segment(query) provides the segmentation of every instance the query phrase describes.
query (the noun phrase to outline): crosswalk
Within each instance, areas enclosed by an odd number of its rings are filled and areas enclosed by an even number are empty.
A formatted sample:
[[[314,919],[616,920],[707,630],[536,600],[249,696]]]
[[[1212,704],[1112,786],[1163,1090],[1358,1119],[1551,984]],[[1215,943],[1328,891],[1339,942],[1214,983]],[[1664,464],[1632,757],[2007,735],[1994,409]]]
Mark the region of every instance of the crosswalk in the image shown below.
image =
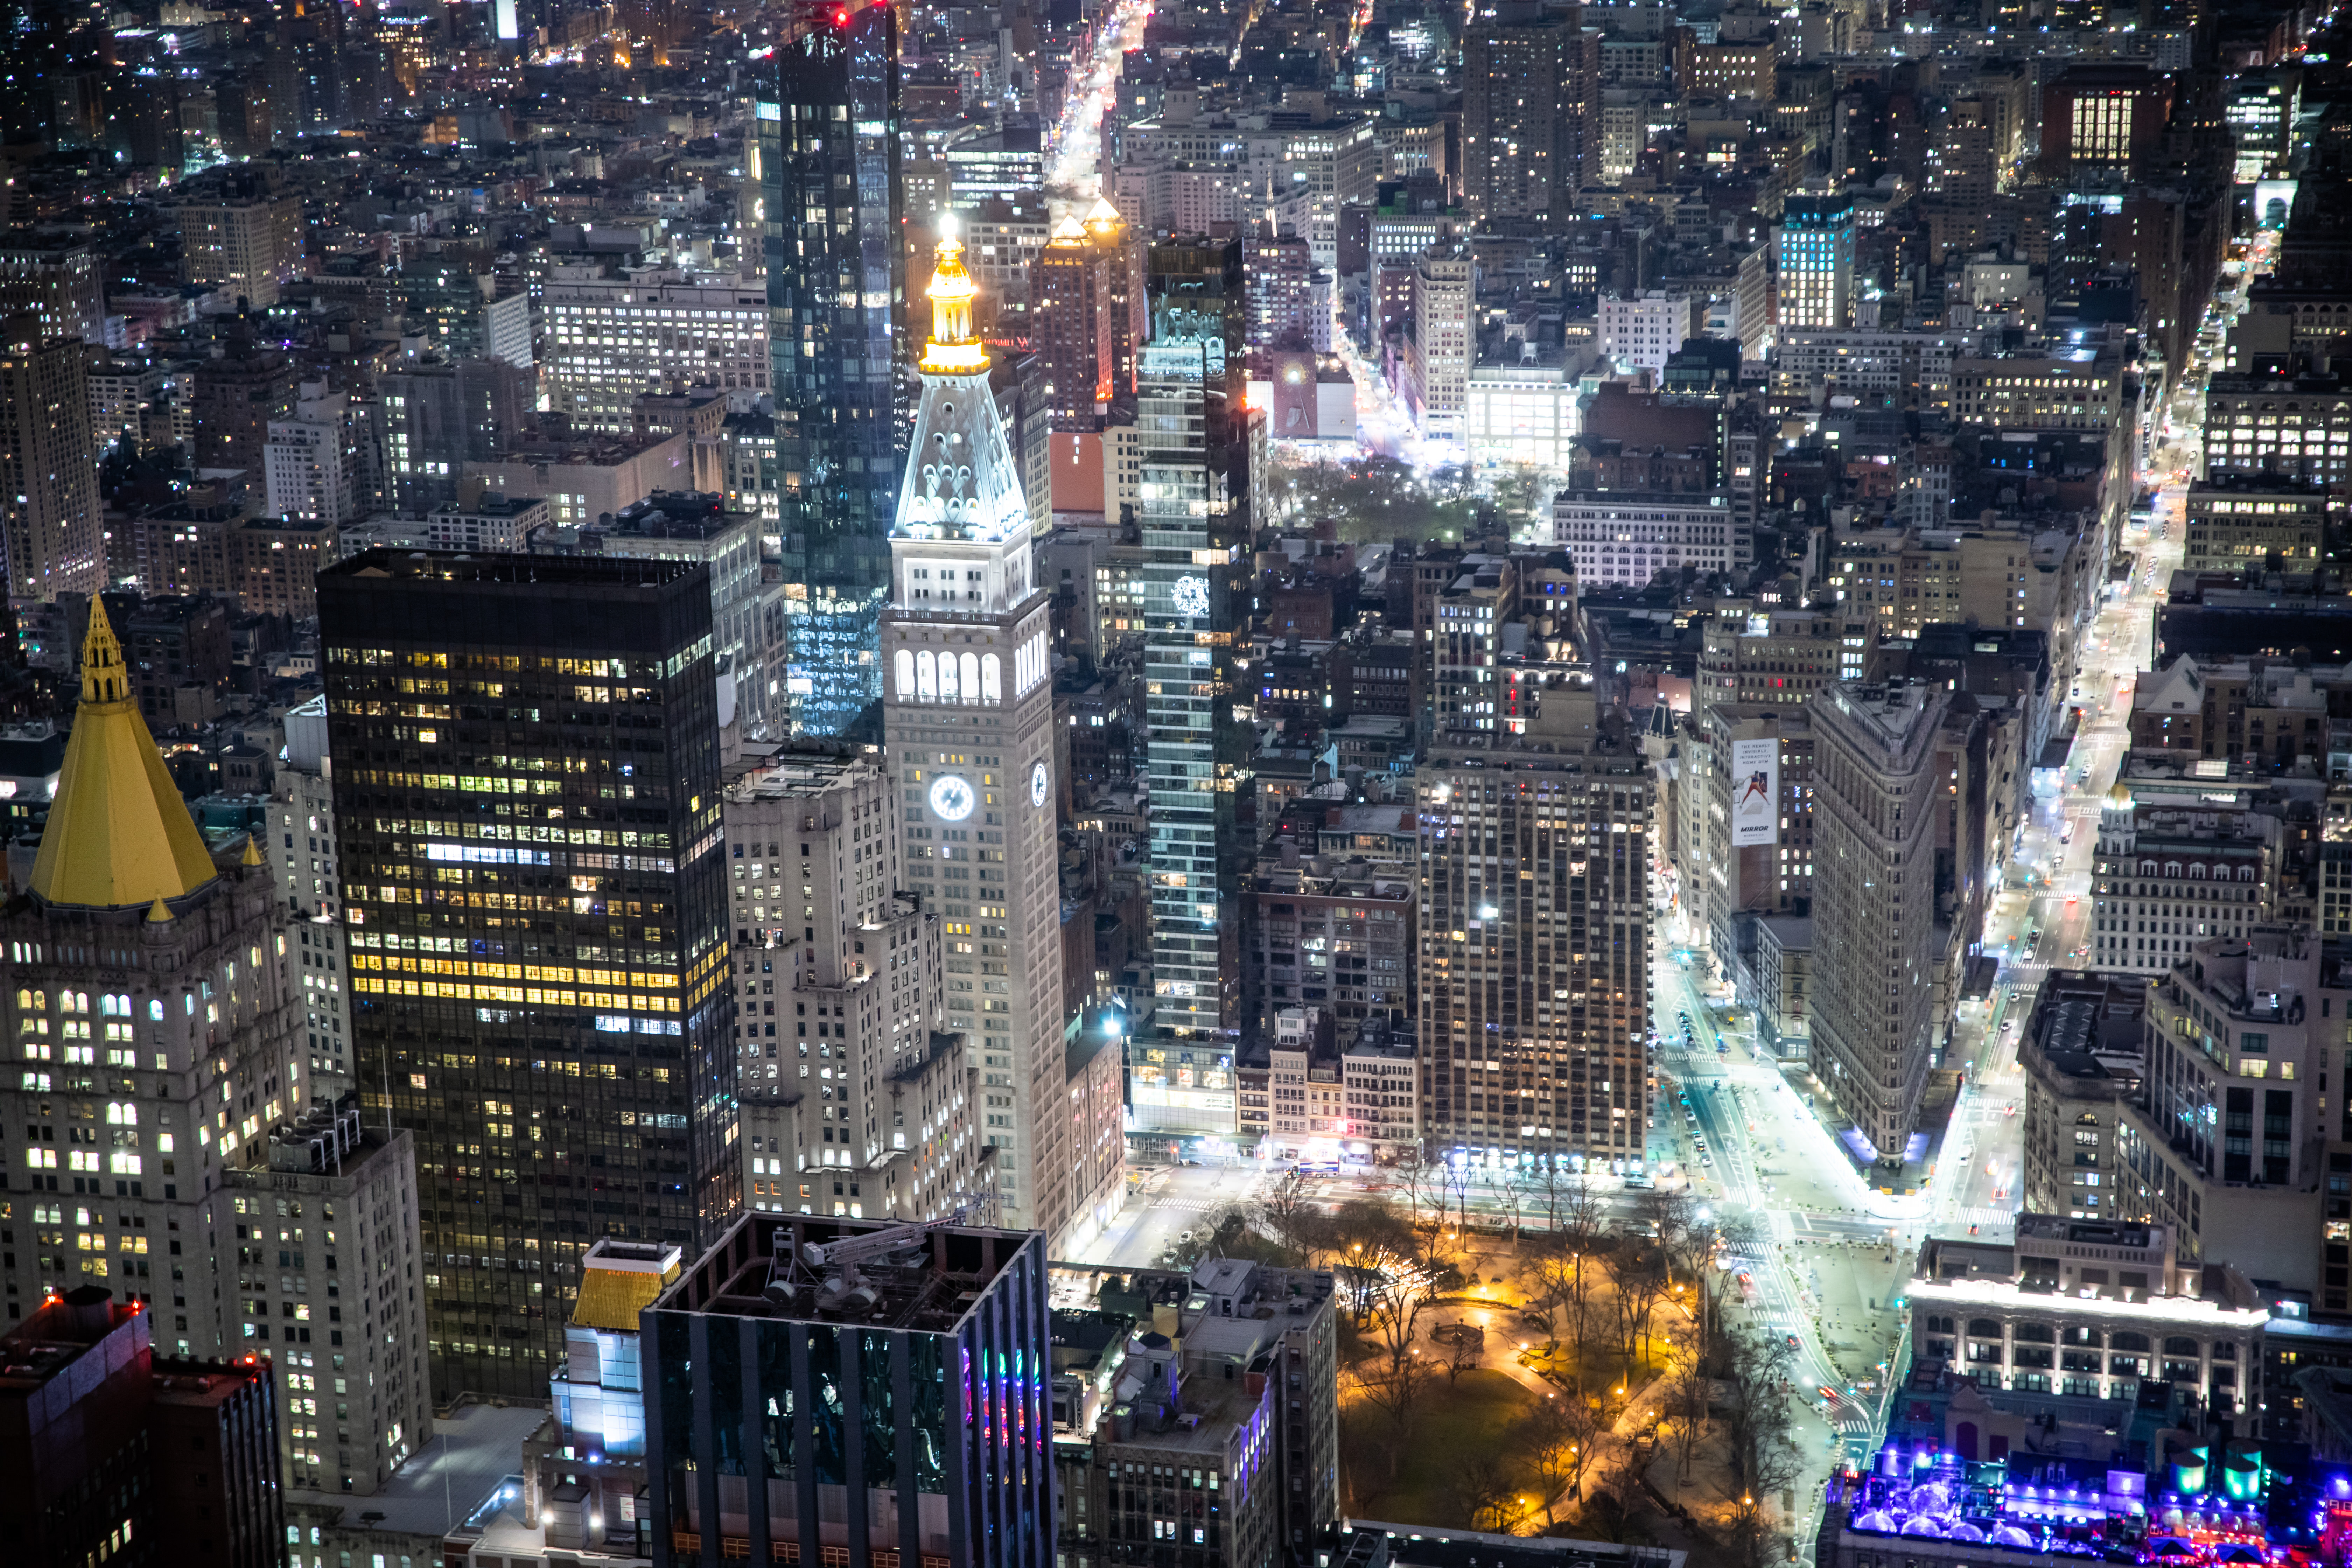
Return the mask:
[[[1203,1199],[1175,1197],[1163,1197],[1154,1200],[1154,1206],[1174,1212],[1194,1214],[1204,1214],[1215,1212],[1230,1205],[1231,1200]]]
[[[2006,1236],[2013,1226],[2017,1213],[2010,1209],[1981,1206],[1971,1206],[1957,1212],[1954,1217],[1957,1223],[1963,1226],[1977,1226],[1980,1237],[1992,1236],[1997,1229]]]

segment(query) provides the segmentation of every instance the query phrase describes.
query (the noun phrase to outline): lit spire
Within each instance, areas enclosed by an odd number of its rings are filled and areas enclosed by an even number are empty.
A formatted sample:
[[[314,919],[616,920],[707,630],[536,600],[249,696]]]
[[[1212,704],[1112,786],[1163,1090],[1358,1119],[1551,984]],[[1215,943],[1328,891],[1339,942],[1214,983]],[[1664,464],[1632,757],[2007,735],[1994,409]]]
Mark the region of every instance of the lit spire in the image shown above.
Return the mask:
[[[1115,235],[1125,224],[1118,209],[1104,197],[1099,195],[1086,216],[1083,226],[1100,239]]]
[[[154,900],[182,898],[215,878],[215,867],[134,702],[121,648],[98,596],[92,595],[82,659],[81,696],[29,883],[31,891],[50,904],[104,908],[151,907]]]
[[[1088,240],[1088,234],[1083,223],[1075,216],[1066,216],[1054,226],[1049,242],[1052,247],[1058,247],[1086,245]]]
[[[970,374],[987,370],[989,360],[984,347],[973,337],[972,303],[977,290],[962,261],[963,248],[952,213],[940,215],[934,276],[926,292],[933,307],[932,334],[919,364],[923,372],[937,374]]]

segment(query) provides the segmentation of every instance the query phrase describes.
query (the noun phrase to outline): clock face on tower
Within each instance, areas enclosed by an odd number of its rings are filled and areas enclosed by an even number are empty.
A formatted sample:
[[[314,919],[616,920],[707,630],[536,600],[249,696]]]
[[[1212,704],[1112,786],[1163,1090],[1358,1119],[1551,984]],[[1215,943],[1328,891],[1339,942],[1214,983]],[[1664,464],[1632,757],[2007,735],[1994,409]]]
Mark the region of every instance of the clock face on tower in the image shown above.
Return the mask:
[[[1030,791],[1034,806],[1043,808],[1050,793],[1050,776],[1045,764],[1040,761],[1034,764],[1030,783]]]
[[[962,777],[950,774],[940,776],[934,781],[929,792],[929,802],[931,809],[939,817],[950,822],[961,822],[971,815],[976,803],[976,795],[970,783]]]
[[[1209,613],[1210,603],[1208,584],[1205,578],[1198,575],[1188,574],[1176,580],[1172,589],[1173,606],[1178,614],[1188,617],[1198,618],[1206,616]]]

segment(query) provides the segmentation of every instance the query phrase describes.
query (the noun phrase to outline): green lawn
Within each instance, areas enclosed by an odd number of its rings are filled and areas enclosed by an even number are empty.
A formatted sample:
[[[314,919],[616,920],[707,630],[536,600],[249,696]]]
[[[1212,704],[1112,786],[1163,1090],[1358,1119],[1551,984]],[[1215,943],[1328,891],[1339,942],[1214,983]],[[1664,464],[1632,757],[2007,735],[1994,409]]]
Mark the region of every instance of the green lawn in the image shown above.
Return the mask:
[[[1466,1459],[1480,1454],[1506,1455],[1512,1429],[1534,1398],[1519,1382],[1499,1372],[1475,1368],[1450,1384],[1442,1376],[1432,1383],[1416,1412],[1393,1482],[1382,1485],[1386,1456],[1368,1445],[1362,1446],[1362,1472],[1357,1480],[1356,1516],[1390,1521],[1458,1527],[1464,1526],[1453,1491],[1454,1470]],[[1359,1404],[1349,1413],[1350,1419],[1381,1423],[1379,1413]]]

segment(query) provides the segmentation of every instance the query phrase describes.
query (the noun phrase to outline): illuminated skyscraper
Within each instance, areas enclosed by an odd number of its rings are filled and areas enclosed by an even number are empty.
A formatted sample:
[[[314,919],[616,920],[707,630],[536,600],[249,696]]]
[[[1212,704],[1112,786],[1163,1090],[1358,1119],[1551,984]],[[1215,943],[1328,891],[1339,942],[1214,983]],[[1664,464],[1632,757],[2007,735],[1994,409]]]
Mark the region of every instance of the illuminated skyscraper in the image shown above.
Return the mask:
[[[989,386],[990,354],[971,331],[971,280],[951,229],[941,242],[932,284],[933,335],[920,361],[922,383],[910,458],[891,539],[893,584],[881,638],[889,670],[887,723],[890,766],[898,776],[904,874],[900,884],[940,917],[946,1001],[937,1027],[963,1034],[981,1070],[976,1122],[993,1152],[999,1214],[1005,1225],[1061,1234],[1087,1194],[1071,1190],[1073,1121],[1067,1107],[1050,641],[1050,595],[1031,577],[1032,530],[1019,470]]]
[[[1851,324],[1855,259],[1855,222],[1851,198],[1842,195],[1793,195],[1785,199],[1780,232],[1778,323],[1782,328],[1841,328]]]
[[[1055,430],[1080,431],[1099,428],[1101,411],[1113,393],[1113,353],[1108,259],[1076,219],[1064,218],[1033,267],[1031,289],[1032,338],[1044,361],[1049,405]]]
[[[356,1072],[371,1121],[412,1130],[419,1151],[425,1283],[436,1389],[536,1397],[560,1358],[581,1256],[600,1235],[702,1246],[737,1215],[741,1189],[732,1138],[737,1080],[708,567],[682,561],[374,551],[320,574],[319,596]]]
[[[1147,772],[1150,815],[1152,943],[1155,1001],[1151,1032],[1130,1047],[1130,1093],[1137,1130],[1230,1134],[1234,1128],[1230,1037],[1240,1022],[1238,915],[1232,903],[1242,879],[1234,798],[1248,778],[1246,739],[1234,714],[1235,632],[1245,617],[1249,419],[1241,385],[1245,304],[1239,245],[1156,247],[1152,252],[1152,336],[1140,353],[1138,393],[1141,542],[1145,550]]]
[[[1518,1164],[1545,1158],[1594,1169],[1626,1169],[1644,1160],[1644,1042],[1648,1026],[1647,830],[1654,824],[1654,782],[1619,711],[1601,706],[1584,672],[1557,669],[1525,684],[1526,728],[1514,735],[1457,729],[1439,735],[1422,771],[1418,813],[1421,857],[1421,1130],[1433,1147],[1477,1163]]]
[[[906,335],[898,36],[891,6],[808,9],[761,68],[752,153],[764,235],[778,468],[787,582],[805,588],[790,598],[788,685],[798,731],[841,733],[881,696],[877,625],[890,580],[889,524],[897,499],[913,387]]]

